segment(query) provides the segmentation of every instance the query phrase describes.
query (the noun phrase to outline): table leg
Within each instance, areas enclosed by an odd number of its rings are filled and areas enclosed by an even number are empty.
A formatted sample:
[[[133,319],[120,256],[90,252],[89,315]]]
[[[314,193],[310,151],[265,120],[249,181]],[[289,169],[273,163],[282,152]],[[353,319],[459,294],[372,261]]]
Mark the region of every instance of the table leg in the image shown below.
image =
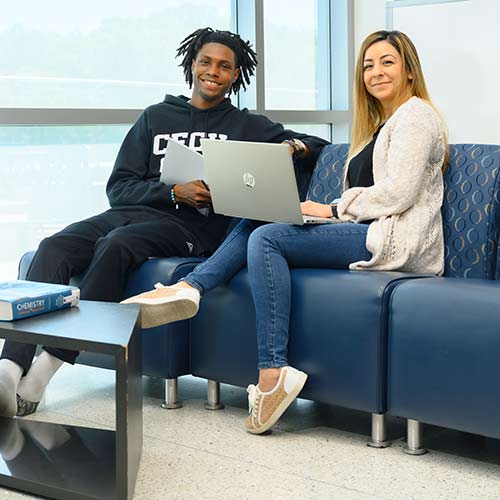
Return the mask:
[[[142,409],[142,346],[139,326],[137,324],[128,344],[116,356],[116,486],[117,499],[131,499],[133,495],[142,452],[143,436]]]

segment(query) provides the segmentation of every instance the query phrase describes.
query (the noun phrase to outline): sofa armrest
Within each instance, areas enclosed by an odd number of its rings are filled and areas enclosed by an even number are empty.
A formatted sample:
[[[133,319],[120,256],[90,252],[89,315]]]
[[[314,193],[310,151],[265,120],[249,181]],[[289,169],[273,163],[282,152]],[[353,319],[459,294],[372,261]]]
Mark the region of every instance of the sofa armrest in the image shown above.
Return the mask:
[[[20,260],[18,267],[18,279],[22,280],[26,279],[27,274],[32,261],[36,252],[35,253],[34,249],[23,254]]]
[[[204,259],[195,257],[191,258],[173,257],[167,258],[151,258],[143,264],[129,276],[124,293],[124,298],[153,288],[155,283],[160,282],[165,285],[169,285],[175,283],[194,269],[198,263],[202,262]]]

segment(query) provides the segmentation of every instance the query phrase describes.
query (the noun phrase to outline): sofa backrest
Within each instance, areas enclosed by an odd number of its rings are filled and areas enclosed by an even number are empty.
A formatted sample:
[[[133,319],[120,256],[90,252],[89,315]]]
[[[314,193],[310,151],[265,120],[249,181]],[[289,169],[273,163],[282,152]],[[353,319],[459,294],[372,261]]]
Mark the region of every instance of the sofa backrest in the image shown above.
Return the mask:
[[[445,174],[445,193],[442,211],[444,227],[445,247],[445,276],[491,279],[495,278],[497,262],[498,239],[500,220],[499,185],[500,146],[494,145],[459,144],[450,146],[450,164]]]
[[[500,278],[500,256],[498,250],[500,219],[500,145],[457,144],[450,146],[449,164],[445,174],[445,192],[442,210],[444,228],[445,250],[445,276],[490,279]],[[348,144],[327,145],[322,151],[319,157],[309,185],[308,198],[323,203],[328,203],[341,194],[342,184],[342,173],[348,154]]]
[[[324,147],[319,156],[310,181],[307,198],[322,203],[329,203],[340,196],[342,191],[342,181],[343,169],[348,156],[349,144],[333,144]]]

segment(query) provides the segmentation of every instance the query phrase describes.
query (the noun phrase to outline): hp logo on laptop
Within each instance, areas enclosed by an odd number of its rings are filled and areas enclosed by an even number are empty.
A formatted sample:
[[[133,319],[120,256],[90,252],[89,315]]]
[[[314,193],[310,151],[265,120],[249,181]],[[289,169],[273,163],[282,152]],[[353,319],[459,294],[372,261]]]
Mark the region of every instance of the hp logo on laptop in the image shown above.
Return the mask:
[[[255,186],[255,179],[253,175],[247,172],[246,171],[243,175],[243,180],[246,186],[250,188],[254,188]]]

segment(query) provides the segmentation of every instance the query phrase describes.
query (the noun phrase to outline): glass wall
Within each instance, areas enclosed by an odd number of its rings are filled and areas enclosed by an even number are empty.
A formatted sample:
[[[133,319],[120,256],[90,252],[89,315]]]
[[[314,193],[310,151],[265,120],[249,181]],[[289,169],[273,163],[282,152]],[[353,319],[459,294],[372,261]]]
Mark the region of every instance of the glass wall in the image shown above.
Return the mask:
[[[0,45],[2,49],[2,62],[0,70],[0,107],[47,108],[143,108],[162,99],[165,93],[180,94],[187,90],[176,54],[176,48],[185,36],[200,27],[210,26],[222,29],[230,28],[232,9],[232,0],[141,0],[89,0],[82,2],[26,0],[22,2],[5,2],[0,20]]]
[[[330,108],[330,89],[329,80],[330,70],[329,45],[329,0],[314,0],[307,2],[300,0],[264,0],[264,32],[266,85],[265,94],[266,109],[326,110]]]
[[[105,191],[105,186],[121,143],[130,126],[88,126],[34,127],[0,127],[0,171],[2,179],[0,186],[0,231],[2,242],[0,246],[0,279],[15,279],[20,256],[26,251],[36,248],[41,239],[61,229],[72,222],[85,218],[105,210],[109,207]]]
[[[54,0],[45,2],[26,1],[5,3],[0,20],[2,59],[0,67],[0,232],[0,280],[16,278],[18,260],[24,252],[36,248],[40,240],[73,222],[100,212],[108,208],[105,187],[123,137],[144,107],[163,100],[165,93],[190,95],[175,53],[181,40],[194,30],[206,26],[237,31],[256,48],[260,64],[245,99],[233,99],[234,104],[248,107],[296,130],[345,142],[349,125],[348,92],[345,83],[349,78],[347,54],[351,41],[352,0],[314,0],[307,2],[276,0],[115,0],[76,3]]]

